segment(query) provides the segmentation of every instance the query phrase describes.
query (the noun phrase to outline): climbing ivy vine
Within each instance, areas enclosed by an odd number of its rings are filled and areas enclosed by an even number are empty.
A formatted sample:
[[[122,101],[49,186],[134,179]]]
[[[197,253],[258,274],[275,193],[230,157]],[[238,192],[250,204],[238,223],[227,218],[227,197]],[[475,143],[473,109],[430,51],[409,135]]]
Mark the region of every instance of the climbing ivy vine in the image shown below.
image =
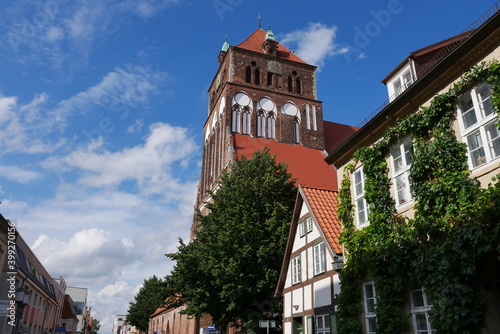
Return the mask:
[[[482,63],[470,69],[446,93],[435,96],[429,106],[420,108],[418,112],[398,121],[386,131],[382,139],[372,146],[358,149],[355,153],[353,163],[345,167],[345,174],[341,185],[339,215],[343,225],[341,241],[345,247],[347,262],[342,272],[341,291],[337,297],[339,325],[339,334],[354,334],[362,332],[362,281],[374,279],[377,298],[376,310],[377,334],[393,334],[408,330],[409,316],[401,310],[407,302],[411,285],[423,286],[433,305],[429,313],[436,334],[461,333],[478,333],[483,321],[485,309],[480,296],[477,292],[478,262],[489,254],[497,254],[500,250],[500,183],[494,181],[486,188],[482,188],[477,180],[470,177],[465,144],[457,140],[452,124],[456,118],[456,104],[459,97],[481,82],[487,82],[492,90],[492,104],[498,115],[500,108],[500,62]],[[393,145],[406,136],[412,136],[412,162],[410,172],[412,194],[415,200],[414,216],[410,218],[398,215],[395,201],[390,193],[391,182],[388,171],[387,158]],[[369,206],[369,226],[358,231],[354,223],[354,208],[351,195],[351,175],[357,165],[362,165],[365,176],[365,198]]]

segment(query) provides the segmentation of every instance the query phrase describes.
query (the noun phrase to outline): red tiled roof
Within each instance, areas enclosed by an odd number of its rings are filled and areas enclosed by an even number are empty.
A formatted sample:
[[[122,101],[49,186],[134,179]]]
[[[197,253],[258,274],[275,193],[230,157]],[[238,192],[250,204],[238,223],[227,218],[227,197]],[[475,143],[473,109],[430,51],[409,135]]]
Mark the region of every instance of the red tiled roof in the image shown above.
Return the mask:
[[[297,178],[296,184],[311,187],[334,190],[338,190],[336,171],[333,166],[327,164],[324,160],[327,156],[325,151],[317,149],[307,148],[300,145],[293,145],[280,143],[272,139],[259,138],[255,138],[245,135],[233,134],[234,139],[233,144],[236,155],[236,159],[240,160],[242,156],[248,159],[258,150],[262,150],[267,147],[272,155],[276,155],[276,161],[286,163],[288,166],[287,171],[292,174],[292,178]]]
[[[262,46],[265,40],[266,35],[266,31],[259,28],[252,33],[249,37],[236,46],[240,48],[260,53],[265,54],[264,49],[263,51]],[[278,58],[289,60],[306,64],[306,63],[292,52],[282,45],[283,44],[278,43]]]
[[[343,253],[343,251],[339,241],[342,226],[337,214],[338,206],[338,193],[335,191],[305,187],[300,187],[307,200],[314,216],[316,219],[332,249],[336,253]]]
[[[328,121],[323,121],[324,131],[325,144],[325,148],[328,154],[332,153],[336,147],[338,147],[357,131],[360,128],[356,127],[347,125]]]

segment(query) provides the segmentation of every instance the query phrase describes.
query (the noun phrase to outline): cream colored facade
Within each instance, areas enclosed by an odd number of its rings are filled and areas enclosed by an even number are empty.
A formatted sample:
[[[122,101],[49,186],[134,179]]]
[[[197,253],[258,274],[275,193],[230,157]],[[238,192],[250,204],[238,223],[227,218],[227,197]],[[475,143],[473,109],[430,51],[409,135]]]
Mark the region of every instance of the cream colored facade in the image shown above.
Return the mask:
[[[456,83],[461,80],[461,75],[468,69],[483,62],[500,61],[500,19],[499,12],[495,12],[488,21],[480,26],[453,50],[445,56],[431,69],[402,91],[395,97],[391,97],[390,102],[375,118],[371,120],[352,137],[328,157],[327,161],[337,167],[338,171],[339,185],[346,173],[346,168],[349,164],[356,163],[353,158],[354,152],[359,148],[373,145],[381,139],[383,132],[391,126],[394,119],[417,113],[421,106],[428,106],[435,95],[445,93]],[[496,137],[491,143],[491,147],[487,147],[487,143],[483,141],[485,151],[490,149],[494,152],[488,156],[472,158],[473,154],[468,154],[470,172],[470,177],[478,179],[484,188],[492,182],[492,178],[500,172],[500,152],[498,151],[500,138]],[[495,284],[487,290],[481,286],[478,290],[487,306],[487,310],[484,324],[481,330],[482,334],[500,333],[500,320],[497,315],[500,310],[500,284]],[[397,189],[395,176],[402,172],[395,170],[394,155],[389,154],[386,158],[389,179],[393,180],[391,195],[396,201],[396,208],[400,214],[413,219],[415,202],[409,193],[406,198],[400,192],[405,188],[404,184]],[[355,197],[364,184],[362,173],[362,167],[358,162],[351,176],[351,192],[353,196],[352,200],[355,205],[355,223],[359,230],[369,225],[369,221],[358,208],[363,208],[363,204],[356,202],[361,196]],[[464,121],[465,117],[457,104],[456,108],[457,118],[453,125],[458,140],[468,144],[467,137],[471,135],[470,127],[465,131]],[[364,333],[373,333],[369,329],[369,322],[365,304],[362,320]],[[495,281],[493,266],[499,266],[498,261],[490,268],[482,268],[483,273]],[[410,333],[431,333],[430,325],[427,331],[417,331],[415,322],[410,322]],[[498,116],[493,112],[484,124],[493,124],[498,121]],[[366,283],[363,287],[376,294],[372,289],[370,278],[367,278]],[[386,81],[390,84],[403,72],[399,71]],[[403,312],[409,315],[411,306],[409,301]],[[401,170],[405,165],[403,156],[403,163],[399,162],[397,169]],[[388,87],[390,97],[395,92],[393,87]],[[404,144],[401,151],[404,156]],[[357,182],[360,188],[356,190]],[[412,168],[410,162],[408,168]],[[360,172],[356,178],[356,172]]]

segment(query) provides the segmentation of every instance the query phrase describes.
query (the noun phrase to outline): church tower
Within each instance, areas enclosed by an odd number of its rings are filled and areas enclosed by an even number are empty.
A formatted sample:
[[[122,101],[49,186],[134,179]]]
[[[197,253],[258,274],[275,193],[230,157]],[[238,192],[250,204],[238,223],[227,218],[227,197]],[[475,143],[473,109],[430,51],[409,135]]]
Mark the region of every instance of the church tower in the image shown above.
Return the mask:
[[[316,67],[308,64],[278,42],[270,28],[266,31],[258,28],[247,39],[235,46],[230,46],[226,39],[218,56],[219,68],[208,90],[209,98],[207,119],[204,126],[204,138],[202,168],[198,192],[196,208],[204,214],[204,204],[210,199],[206,190],[214,190],[223,170],[238,157],[237,151],[244,148],[254,152],[279,143],[281,147],[301,147],[323,152],[325,145],[323,124],[322,103],[317,100],[315,72]],[[324,159],[322,154],[320,160]]]

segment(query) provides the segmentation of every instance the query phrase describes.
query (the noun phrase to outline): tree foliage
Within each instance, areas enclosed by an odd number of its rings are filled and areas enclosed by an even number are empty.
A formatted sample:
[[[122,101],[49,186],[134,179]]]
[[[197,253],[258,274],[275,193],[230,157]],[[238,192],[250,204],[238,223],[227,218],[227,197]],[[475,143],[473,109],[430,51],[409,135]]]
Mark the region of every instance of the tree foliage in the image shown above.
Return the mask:
[[[101,327],[100,322],[99,320],[95,319],[92,320],[91,334],[98,334],[99,331]]]
[[[136,326],[139,330],[147,332],[149,321],[149,316],[155,312],[157,308],[162,307],[169,292],[167,288],[166,280],[163,280],[152,275],[149,279],[145,279],[142,286],[136,295],[134,302],[130,302],[128,311],[127,320],[132,326]]]
[[[212,199],[206,206],[210,213],[206,215],[198,215],[200,228],[192,242],[186,245],[181,240],[177,253],[166,255],[177,262],[168,284],[182,295],[182,301],[187,303],[186,313],[197,316],[209,313],[222,328],[227,324],[235,325],[248,322],[256,314],[269,316],[276,312],[274,308],[273,294],[280,270],[296,193],[294,182],[283,163],[276,163],[275,157],[266,150],[256,152],[250,160],[244,158],[231,166],[231,171],[223,173],[220,184],[216,191],[211,193]]]

